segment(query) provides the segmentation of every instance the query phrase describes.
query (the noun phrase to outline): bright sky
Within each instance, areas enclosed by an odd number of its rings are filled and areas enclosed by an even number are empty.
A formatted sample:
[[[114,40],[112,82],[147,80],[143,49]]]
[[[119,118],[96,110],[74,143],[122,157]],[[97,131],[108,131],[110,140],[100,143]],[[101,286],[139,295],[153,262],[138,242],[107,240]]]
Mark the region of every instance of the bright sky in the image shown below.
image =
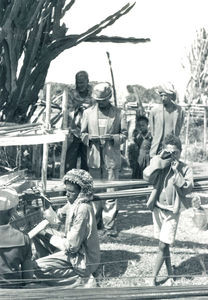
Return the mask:
[[[187,55],[191,45],[195,38],[196,31],[203,26],[208,29],[208,20],[207,16],[208,6],[208,0],[137,0],[133,9],[126,15],[120,18],[116,23],[104,30],[101,34],[112,36],[114,35],[126,37],[150,38],[152,42],[137,44],[84,43],[65,51],[57,58],[52,62],[47,77],[47,81],[61,82],[66,83],[74,83],[74,74],[80,70],[86,70],[89,74],[90,80],[103,81],[111,81],[110,72],[106,54],[106,50],[110,52],[114,74],[116,87],[120,96],[126,94],[126,84],[139,84],[148,88],[167,81],[172,81],[181,96],[182,95],[189,77],[188,63],[186,65]],[[117,10],[127,3],[129,0],[77,0],[72,8],[65,17],[65,22],[69,28],[68,34],[80,33],[86,30]]]

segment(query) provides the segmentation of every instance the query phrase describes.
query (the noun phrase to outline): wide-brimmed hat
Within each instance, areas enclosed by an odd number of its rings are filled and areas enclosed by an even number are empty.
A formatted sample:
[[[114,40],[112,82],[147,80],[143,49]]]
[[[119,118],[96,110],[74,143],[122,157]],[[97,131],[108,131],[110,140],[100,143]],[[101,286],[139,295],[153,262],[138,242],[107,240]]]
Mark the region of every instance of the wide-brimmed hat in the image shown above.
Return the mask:
[[[92,96],[95,100],[99,101],[108,100],[112,97],[112,89],[110,83],[106,82],[100,82],[102,83],[96,84],[93,88],[92,92]]]
[[[0,211],[4,211],[8,210],[17,206],[19,202],[19,198],[17,193],[15,189],[9,188],[3,188],[5,189],[0,189]]]

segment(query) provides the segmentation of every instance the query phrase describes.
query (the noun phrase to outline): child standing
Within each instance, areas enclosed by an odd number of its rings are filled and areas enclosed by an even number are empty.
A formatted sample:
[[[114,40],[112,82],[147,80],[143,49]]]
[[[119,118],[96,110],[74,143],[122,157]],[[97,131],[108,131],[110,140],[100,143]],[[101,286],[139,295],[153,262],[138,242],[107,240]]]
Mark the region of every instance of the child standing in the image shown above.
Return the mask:
[[[152,285],[156,286],[156,279],[163,264],[165,261],[168,275],[168,283],[172,284],[173,278],[173,274],[171,264],[170,252],[169,247],[174,243],[181,209],[186,208],[185,201],[185,196],[192,191],[193,185],[193,178],[192,169],[180,160],[180,156],[182,148],[180,139],[176,136],[171,134],[166,136],[164,143],[163,150],[160,155],[156,155],[151,159],[150,164],[144,171],[144,178],[153,184],[153,189],[146,206],[152,211],[155,238],[159,239],[159,244],[157,256],[153,270]]]
[[[149,119],[145,116],[141,116],[137,117],[136,127],[133,133],[133,140],[131,144],[129,145],[128,150],[128,157],[130,166],[132,170],[132,179],[142,179],[143,177],[143,171],[149,163],[150,159],[149,153],[151,146],[152,137],[150,132],[148,129]]]

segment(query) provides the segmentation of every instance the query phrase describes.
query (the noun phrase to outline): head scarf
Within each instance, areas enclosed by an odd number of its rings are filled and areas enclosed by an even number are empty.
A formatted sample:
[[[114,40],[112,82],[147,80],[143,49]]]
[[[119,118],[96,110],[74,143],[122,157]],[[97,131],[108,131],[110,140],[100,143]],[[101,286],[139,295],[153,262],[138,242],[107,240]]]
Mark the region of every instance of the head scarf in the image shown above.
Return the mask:
[[[63,178],[64,185],[68,180],[68,182],[76,184],[79,186],[80,186],[81,190],[79,196],[80,197],[87,198],[90,200],[92,199],[93,195],[93,179],[90,174],[86,171],[81,169],[73,169],[69,171],[68,171]]]
[[[163,84],[158,87],[156,91],[157,91],[158,94],[165,93],[169,95],[171,95],[175,97],[176,97],[176,91],[172,83],[168,82],[168,83]]]

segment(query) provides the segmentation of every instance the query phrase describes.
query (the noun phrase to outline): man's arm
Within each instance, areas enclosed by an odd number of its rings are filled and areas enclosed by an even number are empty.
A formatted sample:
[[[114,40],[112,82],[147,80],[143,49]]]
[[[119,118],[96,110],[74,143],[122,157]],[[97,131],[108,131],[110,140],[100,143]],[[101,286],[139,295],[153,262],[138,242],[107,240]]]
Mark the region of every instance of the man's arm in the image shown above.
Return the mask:
[[[120,138],[122,144],[125,140],[126,140],[128,135],[127,126],[126,114],[122,109],[121,111],[121,129]]]
[[[31,258],[32,258],[32,253],[30,240],[28,236],[25,236],[26,245],[25,246],[26,253],[24,253],[23,261],[21,265],[22,277],[22,279],[32,279],[33,277],[33,266]],[[27,283],[26,281],[25,283]]]
[[[88,215],[87,209],[82,204],[79,208],[77,213],[73,222],[73,224],[68,233],[66,238],[63,238],[55,235],[49,236],[48,234],[50,244],[51,244],[57,248],[64,251],[68,251],[74,253],[76,253],[79,249],[83,241],[86,236],[87,229]]]
[[[178,164],[178,167],[176,162],[174,166],[174,164],[172,164],[172,168],[174,172],[174,176],[173,183],[177,188],[178,191],[184,196],[188,194],[192,191],[194,185],[193,180],[193,175],[192,168],[186,166],[182,168],[180,168]]]
[[[70,229],[67,235],[66,240],[66,247],[70,252],[75,253],[79,250],[84,240],[87,235],[89,215],[87,209],[84,205],[81,205],[77,213],[73,222],[73,226]]]
[[[112,134],[113,142],[114,140],[114,145],[116,145],[120,146],[120,144],[124,143],[127,138],[128,134],[127,127],[126,114],[122,109],[120,112],[120,117],[119,115],[120,121],[120,132],[117,134]]]
[[[88,115],[86,111],[84,111],[83,114],[81,122],[81,139],[84,144],[88,146],[89,146],[89,140],[88,125]]]
[[[153,112],[151,108],[149,118],[150,131],[152,136],[154,136],[154,121]]]
[[[185,112],[181,107],[181,117],[180,124],[179,133],[177,134],[180,134],[182,127],[184,124],[185,116]]]
[[[25,279],[32,279],[33,277],[33,265],[31,259],[30,257],[30,259],[26,259],[22,264],[21,266],[22,274],[22,278]]]

